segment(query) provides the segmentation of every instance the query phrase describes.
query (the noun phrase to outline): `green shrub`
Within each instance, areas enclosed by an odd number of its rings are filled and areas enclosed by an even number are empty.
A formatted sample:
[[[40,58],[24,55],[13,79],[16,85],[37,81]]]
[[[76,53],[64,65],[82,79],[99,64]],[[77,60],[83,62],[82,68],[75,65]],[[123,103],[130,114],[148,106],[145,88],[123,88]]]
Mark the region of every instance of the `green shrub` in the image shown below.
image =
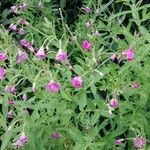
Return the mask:
[[[8,8],[7,15],[2,17],[0,33],[0,99],[1,110],[0,113],[0,128],[1,150],[11,150],[17,146],[21,149],[26,150],[92,150],[129,150],[141,148],[149,150],[150,136],[150,130],[149,126],[150,122],[150,98],[149,86],[150,78],[149,74],[150,70],[150,54],[149,11],[150,5],[145,2],[132,0],[126,0],[106,1],[98,0],[84,1],[79,13],[78,19],[73,24],[72,18],[68,18],[70,11],[66,16],[68,4],[70,2],[69,8],[75,3],[81,4],[81,1],[61,1],[56,2],[48,0],[43,0],[43,5],[38,6],[38,1],[27,1],[28,6],[20,9],[21,1],[17,1],[17,13],[12,13]],[[60,6],[65,9],[59,8]]]

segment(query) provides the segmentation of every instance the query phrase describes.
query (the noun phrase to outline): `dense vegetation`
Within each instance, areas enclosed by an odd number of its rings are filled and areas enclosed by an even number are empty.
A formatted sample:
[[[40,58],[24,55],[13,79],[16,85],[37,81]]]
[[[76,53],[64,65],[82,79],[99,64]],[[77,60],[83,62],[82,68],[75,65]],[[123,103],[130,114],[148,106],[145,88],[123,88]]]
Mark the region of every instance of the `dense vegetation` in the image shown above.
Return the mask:
[[[78,0],[44,0],[40,1],[36,0],[1,0],[0,5],[0,106],[0,140],[1,150],[10,150],[18,148],[24,150],[132,150],[137,149],[150,150],[150,145],[150,86],[150,8],[149,0],[145,1],[139,0]]]

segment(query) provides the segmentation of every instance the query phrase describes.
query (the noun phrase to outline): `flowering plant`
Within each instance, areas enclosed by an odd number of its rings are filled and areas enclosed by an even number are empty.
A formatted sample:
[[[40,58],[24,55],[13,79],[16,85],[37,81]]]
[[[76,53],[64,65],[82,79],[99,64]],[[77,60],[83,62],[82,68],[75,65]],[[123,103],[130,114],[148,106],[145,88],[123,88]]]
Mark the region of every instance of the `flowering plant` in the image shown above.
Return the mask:
[[[149,74],[150,70],[149,63],[150,65],[150,35],[148,31],[149,15],[148,9],[150,6],[141,1],[125,0],[110,1],[106,4],[102,1],[97,2],[96,0],[84,1],[83,6],[79,11],[79,17],[74,24],[74,27],[68,25],[65,19],[65,15],[62,9],[58,9],[59,16],[54,15],[47,6],[50,2],[49,0],[37,1],[32,2],[28,1],[16,3],[9,9],[8,14],[13,16],[6,24],[1,26],[0,31],[0,104],[1,108],[0,113],[0,130],[1,150],[9,150],[19,148],[25,150],[34,150],[38,149],[43,150],[56,149],[63,150],[91,150],[134,149],[149,148],[150,144],[150,130],[149,126],[150,122],[150,99],[149,101],[150,78]],[[118,10],[121,4],[123,7]]]

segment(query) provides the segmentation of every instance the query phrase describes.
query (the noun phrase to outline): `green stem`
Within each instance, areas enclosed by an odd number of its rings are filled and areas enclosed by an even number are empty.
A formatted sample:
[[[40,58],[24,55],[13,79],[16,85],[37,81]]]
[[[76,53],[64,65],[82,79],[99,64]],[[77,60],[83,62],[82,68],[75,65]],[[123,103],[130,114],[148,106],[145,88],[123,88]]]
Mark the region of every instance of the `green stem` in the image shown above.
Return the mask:
[[[27,26],[34,30],[43,35],[44,36],[48,36],[42,32],[36,28],[35,28],[32,26]]]
[[[63,29],[65,38],[65,41],[67,39],[66,36],[66,30],[64,21],[61,9],[60,7],[59,9],[62,22]]]
[[[34,81],[35,84],[42,71],[45,71],[43,70],[44,69],[40,70],[38,74],[37,73],[36,77]]]
[[[77,46],[78,46],[82,53],[85,60],[85,54],[83,53],[83,49],[82,48],[78,42],[77,39],[75,42]],[[73,38],[74,37],[68,26],[66,24],[66,27],[68,31],[72,37]]]

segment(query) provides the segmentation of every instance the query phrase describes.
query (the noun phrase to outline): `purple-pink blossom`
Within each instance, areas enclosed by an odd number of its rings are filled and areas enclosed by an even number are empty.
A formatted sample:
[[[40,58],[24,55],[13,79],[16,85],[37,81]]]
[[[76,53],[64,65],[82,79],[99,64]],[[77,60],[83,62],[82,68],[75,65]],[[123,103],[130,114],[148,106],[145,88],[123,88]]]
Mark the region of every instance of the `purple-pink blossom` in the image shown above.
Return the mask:
[[[136,89],[140,87],[140,84],[136,82],[132,83],[131,87],[134,89]]]
[[[139,137],[139,136],[134,139],[134,144],[135,148],[139,148],[139,149],[143,148],[146,143],[146,139],[143,137]]]
[[[88,51],[91,50],[92,47],[89,41],[88,40],[84,40],[82,44],[82,48]]]
[[[123,139],[117,139],[115,142],[116,145],[119,145],[123,143],[121,142],[125,140]]]
[[[11,6],[10,12],[11,11],[13,13],[17,14],[17,11],[18,7],[16,6]]]
[[[11,31],[15,31],[17,28],[17,26],[13,23],[9,25],[9,30]]]
[[[28,5],[25,3],[21,4],[17,7],[19,7],[21,11],[26,11],[24,10],[28,9]]]
[[[119,105],[119,103],[117,99],[113,98],[110,100],[109,106],[110,104],[110,107],[115,108],[117,108]]]
[[[79,76],[75,76],[77,77],[73,77],[71,80],[71,83],[74,88],[81,88],[83,84],[82,78]]]
[[[28,58],[28,54],[25,52],[19,51],[19,53],[17,59],[17,64],[21,64],[20,63],[27,60]]]
[[[50,138],[54,139],[58,139],[61,138],[61,134],[56,132],[55,132],[51,134],[50,133]]]
[[[24,35],[25,34],[25,30],[22,28],[18,30],[18,34],[20,35]]]
[[[82,9],[86,12],[85,13],[89,14],[91,12],[91,8],[87,6]]]
[[[20,148],[24,146],[24,142],[23,144],[20,140],[17,140],[16,142],[11,145],[15,148]]]
[[[0,79],[1,81],[4,77],[5,75],[5,69],[2,67],[0,67]]]
[[[20,39],[20,44],[27,48],[32,52],[34,52],[34,49],[31,43],[24,39],[22,39],[21,41]]]
[[[67,52],[64,52],[61,50],[60,49],[56,55],[55,60],[59,62],[62,62],[67,60],[68,59]]]
[[[113,61],[117,61],[117,62],[121,60],[121,55],[119,55],[113,54],[111,57],[112,62]]]
[[[19,140],[23,143],[26,143],[28,140],[27,136],[23,133],[22,133],[20,137],[19,136]]]
[[[37,51],[39,52],[36,53],[37,58],[41,60],[45,59],[46,55],[44,49],[43,48],[39,48],[41,49]]]
[[[114,61],[115,61],[116,57],[116,55],[114,53],[111,57],[111,60]]]
[[[14,114],[13,115],[13,110],[10,110],[7,114],[7,118],[13,118]]]
[[[5,61],[7,58],[7,54],[3,53],[0,53],[0,61]]]
[[[28,140],[28,137],[23,133],[22,133],[19,138],[16,142],[11,145],[16,148],[20,148],[24,146],[25,142],[26,144]]]
[[[59,91],[61,87],[60,84],[57,83],[53,81],[52,81],[47,85],[47,89],[49,92],[53,92],[54,93]]]
[[[29,25],[29,22],[26,20],[22,18],[18,21],[22,24],[25,25]]]
[[[101,36],[100,32],[97,30],[96,30],[94,34],[96,37],[97,37]]]
[[[11,85],[7,85],[9,86],[6,86],[5,91],[9,93],[15,93],[16,91],[16,90],[15,86]]]
[[[12,99],[8,99],[8,101],[7,102],[9,106],[15,106],[15,101]]]
[[[134,60],[135,52],[133,49],[129,48],[129,49],[125,51],[122,53],[126,58],[129,62],[130,61]]]

